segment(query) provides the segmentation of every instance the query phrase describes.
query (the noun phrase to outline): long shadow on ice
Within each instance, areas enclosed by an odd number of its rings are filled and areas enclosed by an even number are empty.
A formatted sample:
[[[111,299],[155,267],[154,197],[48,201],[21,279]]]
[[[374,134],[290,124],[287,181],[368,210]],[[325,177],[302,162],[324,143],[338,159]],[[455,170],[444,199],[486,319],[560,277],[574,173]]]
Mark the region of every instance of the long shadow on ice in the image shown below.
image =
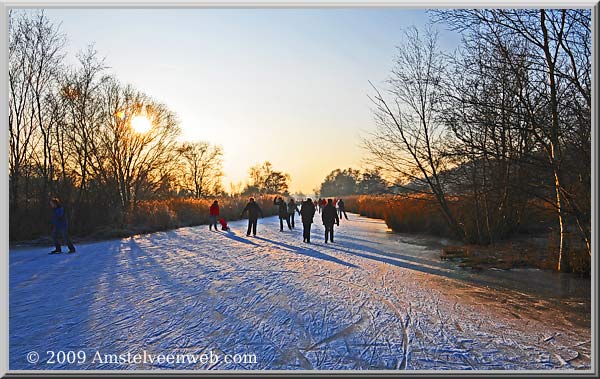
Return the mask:
[[[237,236],[234,231],[230,231],[222,233],[222,235],[235,241],[239,242],[256,246],[258,246],[259,245],[251,241],[246,238],[241,237],[243,236]]]
[[[344,240],[352,240],[356,241],[365,242],[373,244],[381,245],[382,243],[377,241],[369,240],[352,236],[345,234],[342,232],[343,233],[338,233],[338,238],[340,238]]]
[[[324,260],[343,265],[347,267],[354,268],[359,268],[355,265],[323,253],[311,248],[305,247],[301,247],[295,246],[278,241],[271,240],[261,237],[254,237],[257,239],[282,247],[291,252],[312,257],[315,258]]]
[[[440,264],[425,260],[421,260],[415,257],[398,254],[391,254],[372,247],[356,244],[340,245],[338,242],[339,247],[331,245],[326,245],[327,248],[338,251],[344,254],[354,255],[363,258],[373,260],[416,271],[466,282],[472,284],[494,287],[503,287],[519,291],[523,289],[516,286],[512,286],[491,276],[487,276],[482,273],[475,274],[464,271],[459,271],[448,266],[444,267]]]
[[[99,347],[96,331],[90,327],[90,320],[95,318],[95,310],[91,308],[99,301],[104,301],[109,309],[114,300],[110,298],[98,298],[99,283],[103,274],[114,263],[119,254],[119,241],[107,241],[99,243],[78,245],[76,254],[47,255],[48,248],[41,248],[30,251],[11,252],[10,260],[23,263],[11,265],[10,277],[10,298],[9,311],[10,349],[9,366],[10,370],[63,369],[80,369],[85,367],[67,364],[51,364],[46,362],[49,357],[46,351],[75,351],[84,350],[90,356],[92,349]],[[26,357],[29,351],[38,351],[40,358],[39,364],[28,364]],[[20,254],[27,254],[31,259],[24,261]]]
[[[507,289],[537,297],[541,296],[547,299],[559,299],[563,297],[584,297],[589,296],[589,281],[581,280],[565,274],[551,272],[537,271],[527,274],[517,271],[482,270],[478,271],[464,270],[442,262],[438,262],[397,253],[392,253],[368,246],[351,242],[347,243],[336,243],[338,247],[327,244],[327,247],[345,254],[349,254],[413,270],[457,280],[473,285]]]
[[[446,270],[450,268],[447,264],[438,260],[434,260],[416,257],[417,256],[403,254],[396,252],[389,252],[363,244],[344,240],[351,239],[357,239],[341,233],[337,237],[337,241],[335,245],[345,247],[349,249],[367,252],[373,254],[402,260],[412,262],[417,265],[424,266],[431,266]],[[372,241],[362,240],[371,244],[372,244]]]

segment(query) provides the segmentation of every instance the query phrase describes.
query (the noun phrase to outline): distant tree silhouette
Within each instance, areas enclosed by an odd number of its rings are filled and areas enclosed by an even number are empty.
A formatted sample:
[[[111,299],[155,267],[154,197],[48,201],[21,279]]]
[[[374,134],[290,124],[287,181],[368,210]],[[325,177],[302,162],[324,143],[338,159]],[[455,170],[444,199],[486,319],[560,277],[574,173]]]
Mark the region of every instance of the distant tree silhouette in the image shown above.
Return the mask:
[[[357,193],[357,186],[360,176],[360,171],[350,168],[342,170],[337,169],[328,174],[321,186],[319,192],[321,197],[340,196],[345,196]]]
[[[288,193],[290,177],[289,174],[282,172],[273,170],[272,164],[267,161],[261,165],[257,165],[250,168],[249,171],[250,182],[244,190],[243,193],[248,194],[256,193],[265,194],[280,194],[287,195]]]

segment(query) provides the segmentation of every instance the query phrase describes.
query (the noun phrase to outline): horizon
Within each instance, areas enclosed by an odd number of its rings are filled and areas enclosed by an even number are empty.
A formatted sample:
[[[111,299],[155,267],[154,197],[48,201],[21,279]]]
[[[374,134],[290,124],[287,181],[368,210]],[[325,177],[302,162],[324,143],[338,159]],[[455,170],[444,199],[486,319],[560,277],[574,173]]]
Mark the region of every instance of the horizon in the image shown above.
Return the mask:
[[[425,27],[429,20],[425,10],[393,9],[252,9],[44,9],[46,14],[67,37],[67,62],[76,67],[76,53],[92,44],[109,67],[107,71],[166,105],[177,114],[182,132],[180,141],[205,141],[223,148],[223,188],[228,191],[231,184],[247,183],[249,167],[270,161],[275,169],[291,175],[290,193],[312,193],[332,170],[350,168],[362,169],[364,152],[360,145],[361,137],[374,127],[370,101],[367,96],[371,89],[368,81],[380,86],[386,80],[392,67],[397,45],[402,42],[402,30],[408,26]],[[440,33],[440,48],[452,49],[458,46],[458,35],[436,26]]]

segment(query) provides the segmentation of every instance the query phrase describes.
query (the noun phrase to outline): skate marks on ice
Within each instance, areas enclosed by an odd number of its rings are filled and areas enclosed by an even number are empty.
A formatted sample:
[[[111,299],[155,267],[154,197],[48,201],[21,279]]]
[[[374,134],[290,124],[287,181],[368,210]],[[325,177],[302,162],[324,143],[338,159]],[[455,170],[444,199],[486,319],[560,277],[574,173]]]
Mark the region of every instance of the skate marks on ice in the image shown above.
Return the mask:
[[[397,245],[379,237],[386,227],[376,220],[359,219],[354,216],[337,230],[336,245],[324,245],[321,241],[322,226],[317,223],[313,228],[313,245],[301,244],[301,229],[279,233],[277,218],[262,219],[259,225],[259,238],[244,237],[244,222],[231,222],[232,232],[210,232],[202,226],[80,246],[77,256],[50,257],[40,249],[13,251],[10,257],[10,369],[410,369],[519,369],[588,368],[590,363],[589,330],[571,323],[541,299],[525,298],[521,294],[466,284],[450,278],[365,257],[378,249],[400,254]],[[256,364],[218,363],[214,365],[131,365],[101,364],[33,366],[24,360],[28,351],[79,350],[118,353],[147,351],[151,353],[251,353],[257,356]],[[433,260],[419,261],[415,263],[441,270]]]

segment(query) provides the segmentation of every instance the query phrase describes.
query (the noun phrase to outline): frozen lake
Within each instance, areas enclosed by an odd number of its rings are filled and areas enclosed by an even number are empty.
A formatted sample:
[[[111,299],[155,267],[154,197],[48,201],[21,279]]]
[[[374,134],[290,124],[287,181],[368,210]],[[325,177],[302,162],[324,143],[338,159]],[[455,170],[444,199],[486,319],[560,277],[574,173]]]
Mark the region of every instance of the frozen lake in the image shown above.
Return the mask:
[[[71,370],[175,369],[180,370],[227,369],[257,370],[262,369],[483,370],[508,370],[589,369],[591,349],[590,312],[590,281],[538,270],[476,271],[457,269],[453,263],[439,260],[439,241],[424,237],[393,234],[382,221],[349,214],[350,221],[342,220],[334,244],[323,244],[323,228],[316,214],[311,245],[302,243],[301,224],[295,230],[280,232],[276,217],[259,219],[258,237],[245,237],[245,220],[230,223],[233,232],[210,232],[206,225],[77,246],[77,254],[48,255],[49,248],[16,248],[10,250],[10,370],[60,369]],[[145,354],[216,354],[220,356],[255,356],[250,362],[141,362],[109,362],[92,358],[97,355]],[[52,359],[47,351],[83,353],[74,361]],[[39,353],[38,363],[28,363],[28,353]]]

